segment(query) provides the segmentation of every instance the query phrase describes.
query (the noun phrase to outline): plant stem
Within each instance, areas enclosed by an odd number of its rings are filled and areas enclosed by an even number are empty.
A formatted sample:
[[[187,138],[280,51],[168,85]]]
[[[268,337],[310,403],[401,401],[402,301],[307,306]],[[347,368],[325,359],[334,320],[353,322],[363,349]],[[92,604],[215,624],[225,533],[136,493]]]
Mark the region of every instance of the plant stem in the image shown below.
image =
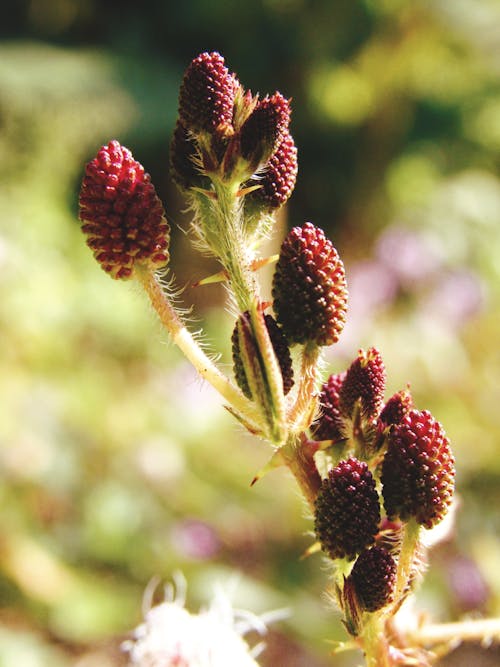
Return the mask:
[[[317,470],[314,460],[312,452],[302,446],[302,444],[295,436],[291,435],[287,443],[279,450],[285,463],[293,474],[298,484],[303,496],[308,503],[313,512],[317,494],[321,486],[321,478]]]
[[[493,641],[500,642],[500,618],[482,619],[468,620],[461,622],[441,624],[432,624],[424,625],[416,630],[411,635],[412,640],[417,644],[424,646],[431,646],[452,641],[491,642]]]
[[[166,295],[151,269],[144,267],[137,267],[136,272],[137,278],[146,292],[162,323],[169,333],[173,341],[195,368],[203,379],[207,380],[221,395],[235,411],[259,430],[261,418],[254,404],[245,397],[242,393],[215,365],[195,341]]]
[[[295,403],[291,408],[288,415],[289,424],[293,424],[292,431],[296,433],[303,431],[308,427],[313,417],[315,397],[316,385],[318,377],[318,370],[321,348],[313,342],[309,342],[304,346],[302,354],[302,362],[299,385]]]
[[[404,526],[398,562],[396,582],[394,593],[394,602],[396,606],[399,605],[407,587],[409,584],[418,549],[421,526],[412,517]]]
[[[386,637],[383,616],[374,612],[364,625],[364,630],[362,638],[362,644],[366,660],[366,667],[391,667],[392,663],[389,653],[389,644]]]

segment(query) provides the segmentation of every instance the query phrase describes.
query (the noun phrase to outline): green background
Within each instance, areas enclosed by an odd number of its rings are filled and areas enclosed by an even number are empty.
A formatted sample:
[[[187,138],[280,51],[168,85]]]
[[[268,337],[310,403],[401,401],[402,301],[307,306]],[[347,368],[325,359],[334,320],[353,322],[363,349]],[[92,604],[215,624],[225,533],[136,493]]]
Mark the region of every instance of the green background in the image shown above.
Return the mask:
[[[378,346],[388,370],[388,396],[410,383],[418,408],[428,408],[445,426],[457,458],[457,521],[455,531],[431,553],[429,574],[417,602],[437,620],[457,620],[467,614],[500,615],[499,548],[500,404],[500,262],[500,4],[492,0],[376,1],[274,0],[240,3],[217,0],[126,2],[71,0],[6,2],[0,36],[0,666],[106,667],[120,664],[119,642],[140,621],[143,591],[153,576],[166,583],[180,569],[188,579],[188,606],[195,611],[210,599],[214,583],[238,578],[234,604],[258,613],[287,606],[291,617],[272,626],[262,665],[316,667],[359,664],[359,655],[329,657],[328,639],[345,639],[343,628],[322,594],[328,578],[320,555],[299,560],[311,542],[311,526],[292,479],[279,469],[250,489],[249,483],[271,454],[266,446],[242,432],[223,409],[217,396],[199,382],[168,339],[136,285],[112,282],[93,261],[77,222],[77,198],[84,165],[110,138],[118,138],[150,172],[172,224],[172,266],[185,303],[194,307],[193,321],[231,374],[229,340],[233,324],[220,286],[189,287],[215,268],[192,250],[184,232],[190,219],[168,173],[169,142],[177,112],[178,85],[190,60],[203,50],[219,50],[245,87],[265,95],[278,89],[293,100],[292,132],[299,150],[299,181],[268,250],[274,252],[288,227],[310,220],[327,231],[345,262],[351,297],[349,323],[338,345],[327,351],[327,372],[345,369],[360,347]],[[458,651],[448,664],[497,664],[494,649],[478,655]]]

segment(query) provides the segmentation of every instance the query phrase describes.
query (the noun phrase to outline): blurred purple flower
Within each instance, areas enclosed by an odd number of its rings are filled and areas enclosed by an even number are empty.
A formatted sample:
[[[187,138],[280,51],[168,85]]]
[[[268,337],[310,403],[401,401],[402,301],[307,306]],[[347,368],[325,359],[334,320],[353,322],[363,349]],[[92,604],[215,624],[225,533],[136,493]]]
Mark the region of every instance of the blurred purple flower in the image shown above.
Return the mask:
[[[476,564],[472,559],[462,555],[458,555],[447,561],[447,569],[450,586],[457,604],[462,612],[480,611],[484,609],[490,593],[486,584]]]
[[[213,528],[203,521],[195,519],[186,519],[177,523],[173,529],[171,538],[173,544],[183,557],[195,560],[206,560],[213,557],[219,550],[220,546],[220,542]]]
[[[422,306],[422,311],[432,319],[437,319],[446,324],[448,328],[453,329],[459,328],[481,311],[485,300],[484,287],[478,276],[470,270],[458,269],[444,274],[427,296]]]
[[[414,287],[415,283],[424,281],[434,274],[441,266],[441,260],[435,247],[422,234],[400,225],[392,225],[382,232],[376,244],[375,252],[377,259],[390,269],[396,278],[403,287]]]

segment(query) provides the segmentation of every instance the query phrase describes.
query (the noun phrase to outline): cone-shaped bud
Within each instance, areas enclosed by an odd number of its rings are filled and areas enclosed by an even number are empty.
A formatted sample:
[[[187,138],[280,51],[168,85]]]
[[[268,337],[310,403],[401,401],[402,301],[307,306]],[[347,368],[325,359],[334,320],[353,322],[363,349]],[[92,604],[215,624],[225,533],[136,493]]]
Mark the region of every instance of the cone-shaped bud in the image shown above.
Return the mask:
[[[206,184],[200,170],[200,159],[195,142],[191,137],[189,133],[178,119],[175,127],[170,147],[170,174],[175,183],[182,189],[186,190],[193,186],[202,187]]]
[[[366,463],[353,458],[338,463],[323,481],[315,503],[315,532],[323,550],[333,559],[344,558],[351,560],[359,553],[374,542],[380,520],[380,505],[374,479]]]
[[[386,375],[384,363],[378,350],[372,347],[367,352],[360,350],[357,357],[348,369],[343,383],[339,391],[339,405],[341,412],[345,417],[352,418],[355,412],[356,406],[359,405],[363,417],[368,420],[372,420],[377,417],[383,403]]]
[[[352,586],[355,598],[362,611],[374,612],[392,602],[396,578],[396,564],[392,556],[384,547],[375,546],[360,553],[345,584]]]
[[[244,123],[240,131],[240,148],[241,156],[248,162],[251,171],[255,171],[261,163],[267,162],[282,141],[284,134],[288,129],[290,118],[290,102],[278,92],[270,97],[266,97],[258,102],[254,109]]]
[[[339,407],[339,391],[345,376],[345,372],[330,375],[325,383],[323,383],[319,397],[319,412],[318,416],[311,426],[311,432],[314,439],[319,440],[331,440],[336,441],[343,438],[343,422]]]
[[[129,150],[114,140],[100,149],[95,159],[87,164],[79,198],[79,216],[82,222],[82,230],[87,238],[87,243],[103,270],[116,279],[127,279],[131,277],[136,264],[142,264],[156,269],[168,263],[169,228],[161,201],[158,197],[148,175],[140,163],[135,160]]]
[[[312,342],[320,346],[333,344],[337,341],[345,323],[347,304],[347,292],[344,267],[333,244],[325,236],[323,231],[310,223],[306,223],[301,227],[296,227],[291,230],[283,242],[273,279],[272,291],[277,319],[290,343],[303,343]]]
[[[384,427],[400,423],[405,415],[413,408],[413,400],[409,390],[401,390],[390,397],[385,404],[379,416],[379,420]]]
[[[451,504],[454,490],[454,461],[449,442],[441,425],[428,411],[421,412],[413,409],[389,433],[387,451],[384,458],[381,477],[385,509],[389,519],[398,518],[407,520],[413,517],[420,524],[429,529],[441,520]]]
[[[281,371],[283,382],[283,392],[286,396],[294,384],[292,361],[287,342],[281,330],[272,316],[267,313],[264,317],[265,324]],[[252,398],[252,392],[249,385],[247,375],[242,358],[240,347],[240,337],[238,329],[238,323],[236,323],[231,337],[232,347],[233,368],[236,381],[241,390],[248,398]],[[241,317],[248,322],[250,317],[250,313],[246,312]],[[259,354],[255,346],[255,355]]]
[[[185,72],[179,95],[179,118],[185,128],[194,133],[205,132],[224,135],[232,133],[233,108],[235,97],[239,84],[234,75],[229,72],[224,63],[224,58],[217,52],[208,53],[204,52],[192,61]]]
[[[263,172],[249,181],[249,185],[259,185],[260,187],[251,193],[250,200],[256,205],[270,211],[278,209],[286,203],[294,189],[298,171],[297,150],[292,137],[286,130],[282,139],[276,150],[272,155],[264,168]]]

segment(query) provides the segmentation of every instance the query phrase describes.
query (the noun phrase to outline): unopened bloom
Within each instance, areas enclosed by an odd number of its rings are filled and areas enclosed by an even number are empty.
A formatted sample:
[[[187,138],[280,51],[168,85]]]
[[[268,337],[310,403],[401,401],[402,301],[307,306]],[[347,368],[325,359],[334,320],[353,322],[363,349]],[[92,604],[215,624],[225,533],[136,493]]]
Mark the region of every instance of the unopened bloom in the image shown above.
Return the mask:
[[[290,118],[290,102],[278,92],[270,97],[268,96],[258,101],[255,107],[243,124],[240,130],[240,146],[241,156],[250,163],[253,172],[260,164],[267,161],[278,147],[288,129]]]
[[[224,59],[218,52],[204,52],[195,58],[190,64],[185,72],[179,95],[179,117],[184,127],[194,133],[205,132],[223,135],[232,134],[233,107],[239,84],[235,76],[229,72],[224,63]]]
[[[333,559],[341,558],[354,559],[356,555],[374,542],[380,520],[380,505],[374,479],[366,463],[352,457],[345,461],[341,461],[328,475],[323,481],[315,503],[315,534],[323,550]]]
[[[283,382],[283,391],[284,395],[288,394],[294,383],[292,361],[289,348],[286,339],[277,324],[274,318],[270,315],[266,314],[263,319],[281,371]],[[248,398],[252,398],[252,393],[249,385],[245,368],[241,355],[239,339],[238,323],[236,323],[231,337],[234,374],[238,385],[242,391]],[[250,314],[247,312],[240,316],[249,329],[249,320]],[[251,341],[250,345],[255,346],[255,357],[259,355],[255,341]]]
[[[260,186],[249,195],[250,200],[255,204],[272,211],[277,209],[284,205],[291,195],[294,189],[298,172],[297,151],[293,138],[288,131],[285,131],[278,146],[265,165],[260,173],[253,177],[248,184]]]
[[[87,164],[80,192],[79,203],[82,230],[87,238],[87,243],[103,270],[116,279],[127,279],[131,277],[136,264],[142,264],[154,269],[166,265],[169,259],[168,250],[170,231],[162,204],[148,175],[141,164],[135,160],[129,150],[114,139],[100,149],[95,159]]]
[[[376,419],[383,404],[386,376],[385,367],[379,351],[372,347],[368,351],[360,350],[357,357],[346,372],[345,378],[339,391],[339,406],[342,414],[349,418],[353,416],[357,404],[359,404],[363,417],[370,420]]]
[[[283,241],[273,280],[272,292],[277,319],[290,343],[303,343],[312,342],[320,346],[329,345],[337,341],[345,323],[347,304],[347,294],[344,267],[334,246],[321,229],[308,222],[301,227],[294,227]]]
[[[362,611],[374,612],[385,606],[392,601],[396,578],[396,564],[390,553],[384,548],[380,546],[375,546],[360,553],[346,582],[346,586],[352,586],[356,601]]]
[[[345,376],[345,372],[337,374],[332,374],[328,377],[327,381],[323,383],[319,397],[319,413],[316,419],[311,426],[311,430],[313,437],[317,440],[339,440],[343,438],[343,422],[339,407],[339,391]]]
[[[427,411],[422,412],[412,409],[391,431],[388,438],[388,447],[383,461],[381,478],[385,509],[389,518],[398,518],[407,520],[413,517],[420,524],[430,529],[443,518],[451,504],[454,490],[454,460],[448,439],[441,424]]]

